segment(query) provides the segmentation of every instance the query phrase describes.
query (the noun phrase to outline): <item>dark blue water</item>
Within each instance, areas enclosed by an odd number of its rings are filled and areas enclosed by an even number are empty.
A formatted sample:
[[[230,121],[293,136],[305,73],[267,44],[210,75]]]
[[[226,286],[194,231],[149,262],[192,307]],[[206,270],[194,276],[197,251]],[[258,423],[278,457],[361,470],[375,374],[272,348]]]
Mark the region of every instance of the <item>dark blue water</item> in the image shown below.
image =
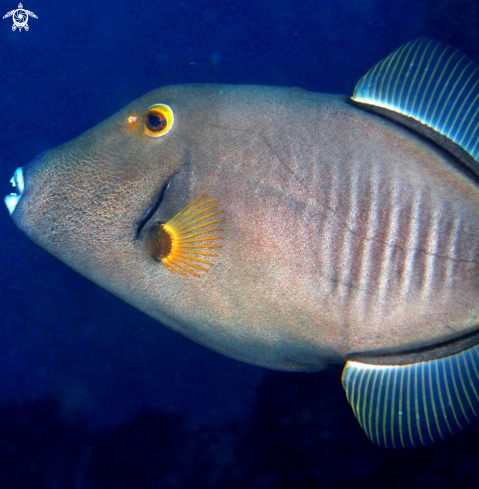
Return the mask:
[[[85,280],[28,241],[13,225],[6,210],[1,212],[0,381],[0,488],[140,488],[199,487],[223,488],[406,487],[479,487],[479,429],[477,425],[445,443],[414,452],[395,453],[378,450],[367,441],[352,415],[340,384],[340,368],[316,374],[292,374],[271,372],[227,359],[178,336]],[[12,32],[12,18],[0,20],[0,178],[6,195],[13,170],[43,151],[75,137],[142,94],[161,85],[197,82],[246,83],[298,86],[315,91],[351,94],[357,80],[374,64],[409,39],[424,35],[448,42],[479,61],[479,3],[475,0],[338,0],[322,1],[264,0],[88,1],[84,2],[25,0],[24,7],[39,16],[29,20],[30,31]],[[17,7],[17,0],[1,0],[1,16]]]

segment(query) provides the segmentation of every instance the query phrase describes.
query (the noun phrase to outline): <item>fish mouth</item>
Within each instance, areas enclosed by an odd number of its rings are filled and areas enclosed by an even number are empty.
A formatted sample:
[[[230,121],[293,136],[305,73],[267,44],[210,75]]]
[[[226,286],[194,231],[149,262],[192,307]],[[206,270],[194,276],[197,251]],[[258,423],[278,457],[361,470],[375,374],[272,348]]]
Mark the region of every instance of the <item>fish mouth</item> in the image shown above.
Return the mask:
[[[15,172],[13,176],[10,180],[13,188],[13,192],[6,196],[4,200],[10,215],[12,215],[16,207],[22,196],[24,189],[24,183],[23,168],[19,167]]]

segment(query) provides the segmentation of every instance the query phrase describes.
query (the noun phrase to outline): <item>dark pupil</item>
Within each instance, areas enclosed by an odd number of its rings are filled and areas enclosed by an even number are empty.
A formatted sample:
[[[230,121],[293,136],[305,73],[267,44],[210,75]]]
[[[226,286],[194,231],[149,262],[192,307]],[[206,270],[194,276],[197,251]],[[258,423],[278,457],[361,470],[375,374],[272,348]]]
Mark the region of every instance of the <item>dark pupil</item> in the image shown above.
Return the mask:
[[[152,113],[147,115],[148,121],[148,125],[151,129],[155,131],[159,131],[163,129],[166,125],[166,119],[160,114],[156,113]]]

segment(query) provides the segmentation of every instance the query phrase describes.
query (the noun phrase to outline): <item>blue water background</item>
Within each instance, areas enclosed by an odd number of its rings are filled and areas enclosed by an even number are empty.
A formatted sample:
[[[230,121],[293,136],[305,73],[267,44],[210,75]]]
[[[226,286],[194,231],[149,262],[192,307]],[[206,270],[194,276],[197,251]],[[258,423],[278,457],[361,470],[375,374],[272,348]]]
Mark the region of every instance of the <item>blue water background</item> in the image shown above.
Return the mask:
[[[31,243],[15,227],[5,208],[1,213],[0,364],[0,487],[63,488],[257,487],[266,488],[335,487],[460,487],[479,486],[479,430],[477,425],[441,445],[412,453],[380,452],[365,439],[352,414],[340,385],[341,368],[315,374],[276,373],[230,360],[177,335],[92,284]],[[351,94],[357,80],[374,64],[404,42],[424,34],[449,43],[479,61],[479,3],[475,0],[339,0],[321,1],[265,0],[103,1],[87,2],[25,0],[24,7],[39,16],[29,20],[30,31],[13,32],[11,17],[0,21],[0,180],[5,195],[10,191],[8,182],[14,170],[37,155],[82,133],[146,92],[163,85],[196,82],[297,86],[314,91]],[[17,0],[0,1],[0,16],[17,7]]]

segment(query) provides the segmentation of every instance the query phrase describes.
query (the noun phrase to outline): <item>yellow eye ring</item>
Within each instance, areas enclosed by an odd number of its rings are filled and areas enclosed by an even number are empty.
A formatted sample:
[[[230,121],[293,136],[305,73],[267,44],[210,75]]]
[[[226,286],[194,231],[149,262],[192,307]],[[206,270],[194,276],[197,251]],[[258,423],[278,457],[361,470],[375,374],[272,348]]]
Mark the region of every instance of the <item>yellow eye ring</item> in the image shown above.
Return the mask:
[[[174,124],[174,113],[170,106],[163,104],[154,104],[148,108],[143,117],[143,125],[145,133],[152,137],[156,137],[163,136],[170,131]]]

